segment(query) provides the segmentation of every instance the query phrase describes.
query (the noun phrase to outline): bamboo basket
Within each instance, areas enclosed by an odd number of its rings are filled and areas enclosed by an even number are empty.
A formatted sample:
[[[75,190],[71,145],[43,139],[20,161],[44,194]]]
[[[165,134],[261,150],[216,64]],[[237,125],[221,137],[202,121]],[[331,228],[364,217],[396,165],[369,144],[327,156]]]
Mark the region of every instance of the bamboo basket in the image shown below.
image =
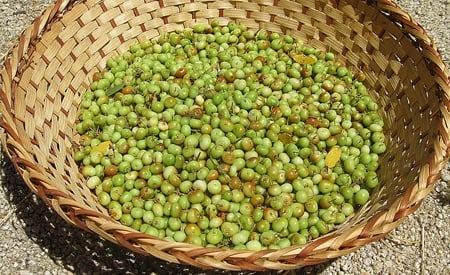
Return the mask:
[[[418,208],[433,186],[446,162],[449,154],[450,92],[449,73],[434,43],[419,24],[392,1],[325,0],[228,0],[222,1],[200,0],[90,0],[80,1],[58,0],[26,28],[8,53],[0,73],[0,105],[3,148],[28,186],[69,223],[136,252],[174,263],[181,263],[207,269],[244,270],[288,270],[324,262],[351,252],[386,235]],[[92,74],[104,67],[107,59],[122,53],[131,44],[179,29],[192,26],[195,22],[207,22],[218,17],[222,26],[231,21],[245,24],[250,28],[288,34],[302,39],[311,46],[333,52],[350,67],[365,71],[371,95],[380,105],[380,114],[384,120],[388,149],[382,158],[379,173],[381,184],[372,196],[367,206],[360,210],[339,229],[304,245],[277,250],[266,250],[258,252],[199,247],[183,243],[174,243],[140,233],[113,220],[87,187],[73,156],[73,145],[79,138],[74,129],[81,96],[88,88]]]

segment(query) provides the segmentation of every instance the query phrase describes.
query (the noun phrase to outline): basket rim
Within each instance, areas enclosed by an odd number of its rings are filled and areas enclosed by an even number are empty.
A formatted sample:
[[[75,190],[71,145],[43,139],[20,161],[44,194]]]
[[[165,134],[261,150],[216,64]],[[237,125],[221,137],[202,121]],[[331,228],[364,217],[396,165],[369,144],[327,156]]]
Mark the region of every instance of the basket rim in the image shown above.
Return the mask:
[[[191,249],[196,250],[196,262],[185,258],[181,259],[158,254],[159,249],[155,250],[145,250],[141,246],[148,248],[148,243],[139,238],[140,234],[126,233],[129,229],[115,223],[106,225],[105,231],[124,232],[123,236],[115,235],[109,238],[102,233],[101,236],[142,254],[153,254],[157,257],[165,257],[170,261],[180,263],[185,262],[205,268],[215,267],[233,270],[262,270],[273,265],[271,258],[278,258],[282,254],[286,256],[296,255],[304,265],[316,264],[356,250],[361,246],[379,239],[383,237],[402,222],[407,216],[415,211],[421,204],[423,200],[432,190],[434,183],[440,178],[440,172],[447,163],[450,152],[450,140],[449,136],[450,118],[450,81],[449,70],[433,40],[418,22],[391,0],[371,0],[365,1],[375,5],[378,9],[392,20],[404,26],[403,31],[421,47],[428,61],[436,82],[442,91],[442,101],[440,105],[442,116],[441,125],[435,146],[435,153],[426,166],[421,168],[419,181],[410,187],[402,198],[396,199],[396,207],[383,211],[368,220],[367,224],[362,224],[352,229],[352,233],[345,237],[340,247],[334,247],[335,240],[343,238],[341,234],[332,233],[301,246],[294,246],[278,251],[265,251],[257,253],[250,251],[233,251],[228,253],[229,259],[251,259],[254,264],[242,265],[242,263],[221,262],[223,249],[200,249],[193,245],[177,245],[161,239],[161,247],[183,253]],[[24,29],[10,49],[6,52],[3,64],[0,68],[0,110],[3,114],[0,120],[0,127],[7,133],[1,136],[1,141],[8,156],[22,176],[25,172],[29,178],[25,181],[32,191],[40,196],[46,203],[57,211],[66,221],[88,231],[94,232],[99,229],[95,224],[102,221],[104,217],[100,214],[87,209],[66,194],[56,189],[41,175],[34,171],[39,171],[39,167],[27,158],[28,153],[24,145],[17,142],[19,134],[14,127],[8,99],[2,85],[9,85],[20,72],[21,65],[27,61],[27,54],[52,23],[63,17],[64,13],[75,6],[84,2],[79,0],[56,0],[53,4],[47,7],[29,26]],[[336,250],[331,253],[329,258],[307,258],[309,253],[323,250],[324,247],[332,247]],[[298,264],[280,263],[276,268],[290,269],[299,268]],[[34,185],[37,181],[41,185]],[[254,261],[257,257],[261,260]]]

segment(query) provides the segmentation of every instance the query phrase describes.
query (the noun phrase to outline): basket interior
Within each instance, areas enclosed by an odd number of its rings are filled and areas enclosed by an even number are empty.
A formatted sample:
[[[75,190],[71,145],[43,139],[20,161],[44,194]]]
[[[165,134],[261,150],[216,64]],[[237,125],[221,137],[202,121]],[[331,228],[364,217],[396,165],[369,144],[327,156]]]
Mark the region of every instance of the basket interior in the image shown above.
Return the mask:
[[[416,40],[400,28],[399,23],[365,1],[350,0],[344,1],[290,1],[286,0],[266,1],[204,1],[192,2],[187,0],[137,1],[94,1],[90,0],[73,6],[49,24],[43,35],[29,45],[28,55],[24,56],[10,88],[14,93],[3,97],[4,104],[8,106],[17,136],[16,144],[21,144],[24,149],[17,153],[21,159],[28,159],[30,163],[22,162],[17,166],[24,174],[30,166],[41,173],[28,173],[27,183],[36,192],[38,186],[58,191],[44,192],[47,197],[68,197],[90,211],[107,214],[104,208],[100,206],[85,184],[72,157],[73,145],[79,141],[74,129],[81,96],[88,88],[92,74],[104,67],[107,59],[122,53],[133,43],[159,36],[161,33],[192,26],[195,22],[206,22],[218,17],[223,26],[231,20],[244,24],[253,29],[265,29],[269,31],[288,34],[302,39],[311,46],[333,52],[350,67],[364,71],[367,76],[366,84],[371,94],[381,107],[380,114],[384,120],[388,149],[382,158],[379,173],[381,184],[366,207],[357,213],[341,230],[354,225],[363,223],[381,211],[391,208],[404,194],[406,190],[418,181],[421,168],[429,163],[435,152],[434,146],[440,130],[440,88],[435,81],[426,59],[422,54]]]

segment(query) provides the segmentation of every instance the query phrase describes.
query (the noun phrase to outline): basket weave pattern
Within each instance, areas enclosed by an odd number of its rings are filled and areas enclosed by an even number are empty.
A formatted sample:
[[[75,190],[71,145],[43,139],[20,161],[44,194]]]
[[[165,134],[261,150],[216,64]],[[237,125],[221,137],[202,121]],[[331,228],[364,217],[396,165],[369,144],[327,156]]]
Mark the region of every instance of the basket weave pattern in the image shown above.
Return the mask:
[[[96,0],[78,1],[58,0],[44,11],[21,35],[9,53],[0,72],[0,125],[4,130],[1,139],[6,152],[29,187],[59,213],[68,222],[139,253],[151,255],[170,262],[185,263],[199,267],[235,270],[286,270],[319,263],[351,252],[366,244],[383,237],[419,207],[423,199],[431,190],[447,160],[449,152],[450,94],[449,74],[433,42],[421,27],[405,12],[389,0],[370,1],[278,0],[228,1],[192,0]],[[122,53],[132,44],[201,22],[207,22],[218,17],[222,26],[233,20],[254,30],[263,29],[268,31],[288,34],[302,39],[311,46],[333,52],[350,67],[363,70],[367,76],[366,83],[372,96],[382,108],[380,114],[385,122],[388,150],[382,158],[379,172],[381,184],[367,205],[336,231],[302,246],[294,246],[277,251],[269,250],[256,252],[197,247],[189,244],[168,242],[133,230],[113,220],[86,186],[73,157],[73,144],[79,141],[74,129],[81,96],[89,87],[92,74],[104,67],[107,59]]]

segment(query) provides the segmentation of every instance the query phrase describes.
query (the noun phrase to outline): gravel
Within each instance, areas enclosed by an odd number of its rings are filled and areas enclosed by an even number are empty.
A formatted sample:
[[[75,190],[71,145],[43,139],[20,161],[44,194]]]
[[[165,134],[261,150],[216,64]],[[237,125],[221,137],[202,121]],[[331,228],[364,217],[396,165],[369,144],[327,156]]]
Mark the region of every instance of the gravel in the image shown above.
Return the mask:
[[[157,259],[143,257],[102,239],[91,233],[85,232],[68,224],[31,192],[17,173],[8,158],[0,153],[0,274],[102,274],[106,273],[125,274],[140,274],[144,273],[163,274],[198,274],[204,272],[198,269],[166,263]],[[420,208],[414,213],[408,216],[405,221],[385,238],[365,246],[357,251],[344,256],[327,263],[296,270],[295,274],[450,274],[450,164],[442,173],[441,178],[435,185],[434,191],[424,201]],[[448,30],[450,23],[450,1],[446,0],[435,1],[423,0],[400,0],[396,2],[421,24],[437,45],[446,63],[450,65],[450,36]],[[22,30],[53,1],[47,0],[0,0],[0,46],[0,61]],[[219,270],[213,273],[226,273]]]

